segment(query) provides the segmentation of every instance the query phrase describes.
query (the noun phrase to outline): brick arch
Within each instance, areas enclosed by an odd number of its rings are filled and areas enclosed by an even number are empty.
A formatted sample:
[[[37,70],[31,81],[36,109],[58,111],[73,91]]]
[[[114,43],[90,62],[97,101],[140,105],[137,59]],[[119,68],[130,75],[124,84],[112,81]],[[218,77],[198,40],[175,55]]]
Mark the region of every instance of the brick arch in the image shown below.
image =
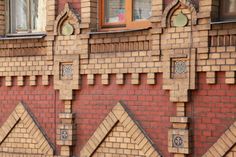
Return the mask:
[[[227,155],[228,152],[235,146],[236,142],[236,120],[223,134],[213,145],[202,157],[222,157],[226,155]]]
[[[168,23],[170,20],[172,15],[175,11],[176,10],[182,5],[183,5],[189,8],[189,9],[192,14],[192,24],[195,25],[197,24],[197,10],[195,5],[192,1],[182,0],[173,0],[172,2],[168,4],[168,5],[165,9],[163,13],[162,18],[161,26],[164,28],[166,28]]]
[[[54,23],[54,35],[60,35],[60,29],[64,21],[69,17],[70,17],[74,20],[76,24],[75,23],[75,28],[76,34],[80,34],[80,25],[79,27],[80,21],[80,14],[72,7],[70,3],[66,3],[64,8],[59,14],[56,19]]]

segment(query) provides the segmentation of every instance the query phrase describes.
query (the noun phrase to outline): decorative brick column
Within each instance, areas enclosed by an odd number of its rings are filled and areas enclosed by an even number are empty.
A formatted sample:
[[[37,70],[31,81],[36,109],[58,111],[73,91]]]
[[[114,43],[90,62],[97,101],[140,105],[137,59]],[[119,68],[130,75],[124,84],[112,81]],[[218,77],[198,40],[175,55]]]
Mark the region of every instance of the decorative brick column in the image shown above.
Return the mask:
[[[168,134],[168,151],[174,154],[175,157],[184,157],[191,152],[190,146],[191,142],[190,142],[189,119],[186,115],[186,105],[189,100],[189,96],[188,92],[195,89],[196,67],[196,53],[197,49],[193,47],[194,43],[193,39],[193,28],[197,23],[197,16],[196,7],[191,2],[184,0],[174,0],[165,8],[161,22],[161,25],[163,29],[163,33],[161,39],[162,43],[161,43],[163,58],[163,89],[170,91],[170,101],[176,105],[176,116],[170,117],[170,121],[172,124],[172,128],[169,129]]]
[[[73,90],[79,90],[80,69],[79,71],[80,60],[80,56],[84,56],[79,49],[81,41],[80,32],[80,17],[78,13],[71,7],[69,3],[67,3],[64,9],[58,16],[54,24],[55,45],[54,66],[54,88],[59,91],[59,99],[64,102],[64,112],[59,114],[60,122],[58,126],[57,133],[57,145],[61,145],[61,150],[60,155],[64,157],[70,157],[72,154],[72,149],[75,144],[76,137],[75,135],[76,129],[76,125],[74,121],[75,115],[72,110]]]

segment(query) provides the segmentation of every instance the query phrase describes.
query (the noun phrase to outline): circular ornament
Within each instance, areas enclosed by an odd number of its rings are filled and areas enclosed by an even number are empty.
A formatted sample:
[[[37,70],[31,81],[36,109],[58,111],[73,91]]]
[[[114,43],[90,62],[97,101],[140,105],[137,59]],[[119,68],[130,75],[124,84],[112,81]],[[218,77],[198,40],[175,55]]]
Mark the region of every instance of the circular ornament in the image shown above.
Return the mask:
[[[68,136],[68,132],[65,130],[61,130],[61,140],[67,140]]]
[[[67,36],[72,35],[74,33],[74,29],[72,25],[68,23],[67,23],[63,25],[62,31],[62,35]]]
[[[183,145],[183,140],[181,136],[175,136],[173,140],[173,143],[175,147],[182,147]]]
[[[175,18],[173,22],[174,26],[177,27],[182,27],[187,25],[188,21],[188,19],[186,15],[182,13],[182,10]]]

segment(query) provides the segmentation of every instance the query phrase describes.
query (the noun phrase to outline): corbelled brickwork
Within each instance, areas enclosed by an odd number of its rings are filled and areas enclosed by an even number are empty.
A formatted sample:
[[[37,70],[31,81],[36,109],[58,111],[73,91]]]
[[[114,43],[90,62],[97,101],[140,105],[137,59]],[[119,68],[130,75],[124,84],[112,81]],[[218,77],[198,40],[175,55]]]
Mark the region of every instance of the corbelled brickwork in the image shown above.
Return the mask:
[[[0,156],[7,157],[68,157],[73,156],[90,157],[107,156],[116,157],[131,156],[150,157],[154,156],[173,157],[209,157],[235,157],[235,139],[236,101],[235,97],[236,45],[236,23],[210,23],[217,18],[219,8],[219,1],[193,0],[151,0],[152,16],[148,19],[151,24],[149,28],[142,28],[134,30],[101,31],[98,24],[99,4],[97,0],[47,0],[47,9],[46,30],[44,35],[11,37],[7,36],[7,22],[8,18],[6,0],[0,0],[0,114]],[[21,100],[25,105],[20,104],[16,106]],[[116,103],[121,101],[125,104]]]

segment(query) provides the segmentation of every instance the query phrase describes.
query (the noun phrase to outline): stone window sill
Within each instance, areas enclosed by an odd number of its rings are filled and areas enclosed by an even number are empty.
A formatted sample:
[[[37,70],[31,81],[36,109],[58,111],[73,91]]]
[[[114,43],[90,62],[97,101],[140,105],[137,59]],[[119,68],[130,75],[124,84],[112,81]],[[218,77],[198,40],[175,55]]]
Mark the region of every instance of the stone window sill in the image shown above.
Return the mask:
[[[7,34],[4,36],[0,36],[0,40],[11,40],[26,39],[41,39],[47,35],[44,33],[21,33],[19,34]]]
[[[236,20],[221,20],[217,21],[213,21],[210,23],[214,25],[215,24],[223,24],[232,23],[236,23]]]
[[[96,32],[89,32],[90,35],[105,34],[121,33],[132,32],[137,31],[141,31],[150,29],[152,27],[146,27],[148,28],[134,29],[128,29],[116,30],[112,30],[108,31],[110,30],[103,31],[103,30]]]

